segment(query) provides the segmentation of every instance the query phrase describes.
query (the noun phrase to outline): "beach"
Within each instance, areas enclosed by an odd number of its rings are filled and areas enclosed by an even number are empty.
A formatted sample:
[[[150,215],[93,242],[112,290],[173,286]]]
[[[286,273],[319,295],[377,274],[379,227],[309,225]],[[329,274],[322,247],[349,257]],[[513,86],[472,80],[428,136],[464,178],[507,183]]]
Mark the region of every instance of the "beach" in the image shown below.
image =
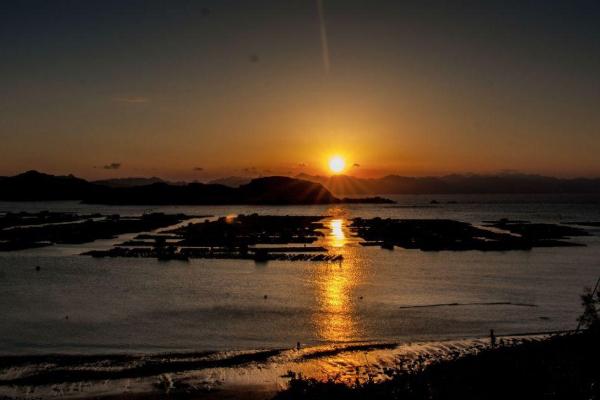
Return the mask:
[[[413,374],[433,363],[455,360],[490,349],[490,338],[473,339],[412,343],[361,343],[320,346],[297,349],[262,350],[245,352],[172,353],[86,356],[80,355],[15,356],[2,358],[0,374],[0,394],[9,398],[36,397],[86,398],[178,394],[196,398],[225,398],[229,395],[246,395],[250,398],[270,398],[287,388],[291,378],[298,377],[324,382],[334,382],[351,386],[359,382],[383,382],[390,378],[389,371],[395,370]],[[502,347],[517,346],[521,344],[546,340],[550,335],[500,337]]]

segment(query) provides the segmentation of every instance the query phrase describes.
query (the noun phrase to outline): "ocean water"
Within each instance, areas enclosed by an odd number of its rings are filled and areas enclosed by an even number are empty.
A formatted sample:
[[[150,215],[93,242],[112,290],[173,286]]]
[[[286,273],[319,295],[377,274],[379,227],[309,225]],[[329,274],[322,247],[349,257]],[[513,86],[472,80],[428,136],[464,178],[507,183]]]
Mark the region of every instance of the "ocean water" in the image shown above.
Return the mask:
[[[343,263],[275,262],[260,264],[245,260],[201,260],[163,262],[149,259],[95,259],[78,255],[85,250],[107,248],[132,234],[82,245],[63,245],[23,251],[0,253],[0,354],[82,353],[86,354],[245,350],[294,347],[298,341],[307,346],[361,342],[406,342],[483,337],[493,328],[498,335],[573,329],[580,311],[579,296],[585,286],[593,286],[600,275],[600,230],[590,229],[592,236],[573,239],[587,247],[551,248],[504,252],[426,252],[396,248],[392,251],[360,246],[348,229],[348,220],[353,217],[448,218],[479,224],[485,220],[506,218],[558,223],[573,221],[600,221],[600,199],[583,196],[395,196],[398,205],[301,206],[279,207],[221,206],[175,207],[115,207],[84,205],[72,202],[40,203],[0,203],[0,211],[43,210],[113,213],[134,215],[149,211],[184,212],[189,214],[218,216],[247,213],[278,215],[327,215],[324,245],[345,257]],[[429,204],[435,198],[440,204]]]

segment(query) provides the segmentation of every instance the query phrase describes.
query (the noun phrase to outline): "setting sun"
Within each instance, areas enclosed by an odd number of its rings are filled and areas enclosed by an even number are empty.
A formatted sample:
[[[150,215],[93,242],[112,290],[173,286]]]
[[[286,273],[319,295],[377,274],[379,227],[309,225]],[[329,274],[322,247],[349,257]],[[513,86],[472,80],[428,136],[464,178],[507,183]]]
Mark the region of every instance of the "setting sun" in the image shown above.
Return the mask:
[[[345,168],[345,163],[344,159],[339,156],[335,156],[329,159],[329,167],[332,172],[338,174],[336,173],[341,173]]]

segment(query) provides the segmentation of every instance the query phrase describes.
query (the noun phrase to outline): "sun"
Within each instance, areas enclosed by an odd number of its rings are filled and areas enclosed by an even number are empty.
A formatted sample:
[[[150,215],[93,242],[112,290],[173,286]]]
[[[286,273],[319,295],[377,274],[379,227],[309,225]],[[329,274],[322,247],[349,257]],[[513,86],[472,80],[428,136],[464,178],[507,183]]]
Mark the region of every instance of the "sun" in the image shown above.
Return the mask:
[[[346,164],[343,158],[339,156],[334,156],[329,159],[329,167],[332,172],[336,174],[338,174],[342,172],[345,168],[345,164]]]

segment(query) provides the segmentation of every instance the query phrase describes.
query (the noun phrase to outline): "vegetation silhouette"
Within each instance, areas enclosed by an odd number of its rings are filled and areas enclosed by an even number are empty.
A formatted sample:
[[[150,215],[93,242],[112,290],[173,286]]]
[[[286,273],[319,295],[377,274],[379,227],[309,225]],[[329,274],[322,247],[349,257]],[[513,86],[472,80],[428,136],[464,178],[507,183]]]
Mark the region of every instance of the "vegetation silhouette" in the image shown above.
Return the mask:
[[[574,333],[556,335],[544,341],[527,341],[518,345],[504,345],[503,341],[478,353],[435,362],[429,365],[422,363],[417,369],[407,370],[400,367],[386,370],[387,380],[377,382],[372,379],[349,386],[336,381],[334,377],[325,380],[307,379],[292,373],[289,388],[276,396],[274,400],[321,400],[334,398],[352,400],[356,399],[393,400],[421,400],[486,399],[491,400],[512,399],[535,400],[539,399],[562,400],[579,400],[600,399],[600,320],[599,316],[600,296],[597,291],[586,290],[582,298],[584,310],[579,320],[585,330]]]

